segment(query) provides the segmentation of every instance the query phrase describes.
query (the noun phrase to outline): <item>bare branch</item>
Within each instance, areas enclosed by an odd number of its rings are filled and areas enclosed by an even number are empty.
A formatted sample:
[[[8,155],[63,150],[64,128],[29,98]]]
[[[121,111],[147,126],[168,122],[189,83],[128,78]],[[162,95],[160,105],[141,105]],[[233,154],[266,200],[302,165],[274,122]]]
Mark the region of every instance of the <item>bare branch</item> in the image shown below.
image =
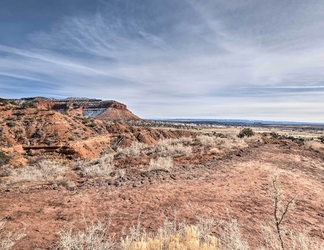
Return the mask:
[[[283,250],[285,249],[284,241],[282,237],[282,228],[281,228],[283,221],[287,214],[295,199],[297,195],[289,199],[289,200],[285,205],[281,205],[283,206],[282,212],[280,212],[281,202],[282,202],[281,197],[283,193],[283,192],[279,190],[278,183],[278,177],[274,176],[272,180],[272,183],[274,191],[273,197],[274,201],[274,211],[273,211],[275,222],[276,229],[281,248]]]

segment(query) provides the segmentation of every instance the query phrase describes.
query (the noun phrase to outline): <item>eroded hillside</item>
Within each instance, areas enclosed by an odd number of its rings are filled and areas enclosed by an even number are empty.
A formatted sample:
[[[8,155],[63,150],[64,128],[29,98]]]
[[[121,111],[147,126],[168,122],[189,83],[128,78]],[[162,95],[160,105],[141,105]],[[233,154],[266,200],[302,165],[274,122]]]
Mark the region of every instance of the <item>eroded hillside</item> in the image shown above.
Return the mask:
[[[112,152],[118,148],[128,146],[137,141],[150,144],[155,142],[159,139],[170,138],[176,138],[180,136],[192,136],[194,133],[186,131],[145,128],[140,128],[130,125],[123,125],[120,120],[114,122],[101,119],[104,114],[101,114],[99,118],[85,117],[80,108],[59,112],[52,109],[47,109],[31,105],[24,106],[12,104],[0,105],[0,146],[2,151],[9,155],[12,159],[23,157],[46,154],[61,154],[66,155],[72,158],[94,158],[105,152]]]

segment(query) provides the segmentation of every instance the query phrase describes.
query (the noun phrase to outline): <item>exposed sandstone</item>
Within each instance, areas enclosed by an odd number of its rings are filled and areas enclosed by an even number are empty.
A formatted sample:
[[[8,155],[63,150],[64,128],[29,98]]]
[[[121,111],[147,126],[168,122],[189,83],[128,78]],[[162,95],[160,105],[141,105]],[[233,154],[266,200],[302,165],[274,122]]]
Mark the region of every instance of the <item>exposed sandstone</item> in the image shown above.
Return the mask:
[[[54,110],[60,112],[77,113],[81,114],[86,117],[92,117],[98,119],[114,121],[114,120],[127,121],[141,121],[141,119],[130,111],[128,110],[126,105],[116,101],[112,100],[91,99],[87,98],[73,98],[59,99],[39,97],[34,97],[32,98],[10,99],[9,102],[14,102],[23,107],[24,106],[35,106],[39,109],[46,110]]]
[[[104,152],[112,152],[119,147],[124,147],[129,146],[136,141],[151,144],[160,139],[169,138],[175,138],[183,136],[193,136],[195,133],[185,131],[145,128],[120,124],[120,122],[133,119],[134,115],[127,109],[126,105],[113,101],[104,101],[93,99],[68,99],[60,100],[41,98],[29,98],[16,100],[17,105],[9,104],[0,106],[0,149],[13,157],[26,157],[47,154],[62,154],[74,158],[83,158],[94,159]],[[94,117],[84,116],[84,113],[90,114],[90,107],[93,109],[106,109],[103,113]],[[27,105],[23,103],[31,103]],[[8,100],[12,102],[15,100]]]

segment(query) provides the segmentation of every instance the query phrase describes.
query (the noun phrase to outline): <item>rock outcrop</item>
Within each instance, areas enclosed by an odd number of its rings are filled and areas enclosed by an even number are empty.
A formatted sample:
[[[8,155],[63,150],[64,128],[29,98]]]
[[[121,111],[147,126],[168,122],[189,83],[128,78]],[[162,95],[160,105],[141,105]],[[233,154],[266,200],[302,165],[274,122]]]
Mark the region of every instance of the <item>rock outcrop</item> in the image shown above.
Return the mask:
[[[126,105],[116,101],[112,100],[91,99],[87,98],[73,98],[59,99],[39,97],[33,97],[31,98],[11,99],[6,101],[16,103],[22,107],[36,107],[43,110],[54,110],[63,113],[69,112],[74,113],[80,113],[84,116],[102,120],[117,121],[141,121],[141,118],[140,118],[127,109]]]
[[[60,154],[75,158],[83,158],[94,159],[104,152],[113,152],[119,147],[126,147],[137,141],[149,144],[155,143],[158,139],[175,138],[183,136],[194,136],[194,132],[175,130],[146,128],[134,125],[136,122],[131,125],[122,124],[116,121],[125,119],[129,121],[132,118],[139,118],[128,111],[126,105],[113,101],[90,100],[87,104],[80,99],[73,99],[70,104],[66,101],[40,98],[31,98],[33,99],[6,100],[6,102],[0,102],[0,150],[14,158],[12,159],[47,154]],[[102,113],[94,115],[88,114],[99,108],[105,109]]]

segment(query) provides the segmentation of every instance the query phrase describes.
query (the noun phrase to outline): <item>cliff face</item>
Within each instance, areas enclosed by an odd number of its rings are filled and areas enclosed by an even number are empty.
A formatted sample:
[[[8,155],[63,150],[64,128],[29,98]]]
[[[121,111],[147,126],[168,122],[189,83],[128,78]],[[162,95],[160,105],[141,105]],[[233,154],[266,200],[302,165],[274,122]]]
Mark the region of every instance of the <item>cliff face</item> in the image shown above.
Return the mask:
[[[59,99],[39,97],[33,98],[12,99],[7,101],[12,101],[22,106],[35,106],[40,109],[47,110],[53,110],[57,111],[61,113],[63,112],[80,113],[84,116],[104,120],[108,120],[112,121],[116,120],[125,121],[141,121],[141,119],[130,111],[128,110],[126,105],[113,100],[90,99],[88,98],[73,98]]]

